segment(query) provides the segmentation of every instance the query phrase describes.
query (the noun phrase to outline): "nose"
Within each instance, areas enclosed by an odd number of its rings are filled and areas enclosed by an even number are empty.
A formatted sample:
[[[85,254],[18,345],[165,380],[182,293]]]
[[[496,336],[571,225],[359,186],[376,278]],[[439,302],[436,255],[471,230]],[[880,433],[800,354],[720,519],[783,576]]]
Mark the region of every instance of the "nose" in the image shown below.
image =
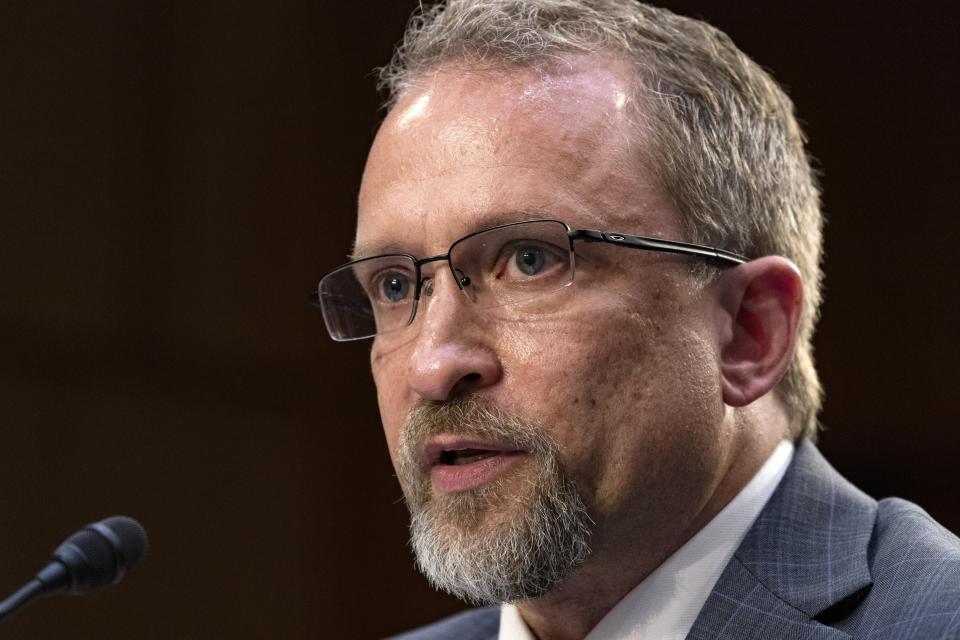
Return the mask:
[[[486,322],[473,303],[458,288],[449,271],[438,269],[434,279],[431,295],[423,297],[415,321],[421,323],[408,363],[408,384],[420,398],[436,401],[446,401],[463,394],[476,391],[496,383],[502,377],[502,367],[494,346],[494,337],[490,323]]]

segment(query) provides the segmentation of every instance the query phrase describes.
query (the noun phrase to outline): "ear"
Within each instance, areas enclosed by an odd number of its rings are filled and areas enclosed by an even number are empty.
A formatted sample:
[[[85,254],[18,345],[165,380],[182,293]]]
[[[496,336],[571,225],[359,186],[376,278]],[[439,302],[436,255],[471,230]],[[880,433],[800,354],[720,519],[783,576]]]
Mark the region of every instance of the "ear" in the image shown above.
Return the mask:
[[[717,327],[724,402],[732,407],[744,406],[763,396],[775,387],[785,373],[792,359],[797,339],[797,329],[802,308],[803,286],[799,271],[793,263],[779,256],[767,256],[749,262],[724,272],[715,284],[718,288],[719,300]]]

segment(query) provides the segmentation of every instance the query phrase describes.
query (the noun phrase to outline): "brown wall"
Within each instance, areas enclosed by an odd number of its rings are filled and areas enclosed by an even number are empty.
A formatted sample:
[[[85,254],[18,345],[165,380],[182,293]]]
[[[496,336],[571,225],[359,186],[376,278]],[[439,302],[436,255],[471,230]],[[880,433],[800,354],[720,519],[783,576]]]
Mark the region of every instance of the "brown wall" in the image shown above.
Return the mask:
[[[364,157],[378,120],[371,68],[386,61],[413,2],[195,2],[7,0],[0,5],[0,409],[4,445],[0,454],[0,592],[11,592],[35,573],[54,546],[80,525],[118,512],[136,516],[148,527],[153,547],[147,561],[125,584],[89,596],[36,603],[4,626],[9,638],[375,638],[459,608],[458,602],[433,594],[412,569],[405,541],[405,513],[380,434],[364,346],[330,343],[306,297],[324,270],[342,261],[351,241],[355,198]],[[958,9],[944,1],[910,9],[898,2],[859,10],[860,3],[788,3],[676,0],[669,7],[713,20],[791,89],[824,172],[829,274],[817,355],[828,395],[822,447],[837,466],[875,496],[898,494],[918,501],[952,529],[960,530],[955,464],[960,446],[954,388],[958,386],[956,200]]]

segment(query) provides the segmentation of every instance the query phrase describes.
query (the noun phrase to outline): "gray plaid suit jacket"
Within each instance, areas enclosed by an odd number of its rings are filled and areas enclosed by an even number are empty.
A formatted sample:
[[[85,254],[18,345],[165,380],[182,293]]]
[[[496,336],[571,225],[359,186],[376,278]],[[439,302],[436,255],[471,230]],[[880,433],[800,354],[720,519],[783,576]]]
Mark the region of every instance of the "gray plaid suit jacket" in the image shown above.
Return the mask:
[[[960,639],[960,541],[917,506],[896,498],[874,501],[840,476],[809,441],[801,441],[785,476],[720,577],[688,635],[688,640],[726,639],[883,640],[917,640]],[[423,628],[398,636],[393,640],[497,640],[500,610],[493,607],[468,611]]]

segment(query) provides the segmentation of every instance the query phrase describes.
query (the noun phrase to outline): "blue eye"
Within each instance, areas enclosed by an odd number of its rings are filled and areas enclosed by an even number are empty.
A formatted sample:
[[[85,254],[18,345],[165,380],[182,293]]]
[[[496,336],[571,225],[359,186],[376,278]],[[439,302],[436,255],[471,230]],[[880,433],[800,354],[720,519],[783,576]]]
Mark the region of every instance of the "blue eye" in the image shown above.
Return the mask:
[[[543,268],[546,262],[546,257],[542,248],[530,246],[520,248],[516,251],[514,260],[517,267],[522,273],[531,276],[538,274]]]
[[[393,273],[388,273],[383,277],[381,286],[384,297],[393,302],[398,302],[404,300],[408,296],[410,288],[410,280],[405,274]]]

